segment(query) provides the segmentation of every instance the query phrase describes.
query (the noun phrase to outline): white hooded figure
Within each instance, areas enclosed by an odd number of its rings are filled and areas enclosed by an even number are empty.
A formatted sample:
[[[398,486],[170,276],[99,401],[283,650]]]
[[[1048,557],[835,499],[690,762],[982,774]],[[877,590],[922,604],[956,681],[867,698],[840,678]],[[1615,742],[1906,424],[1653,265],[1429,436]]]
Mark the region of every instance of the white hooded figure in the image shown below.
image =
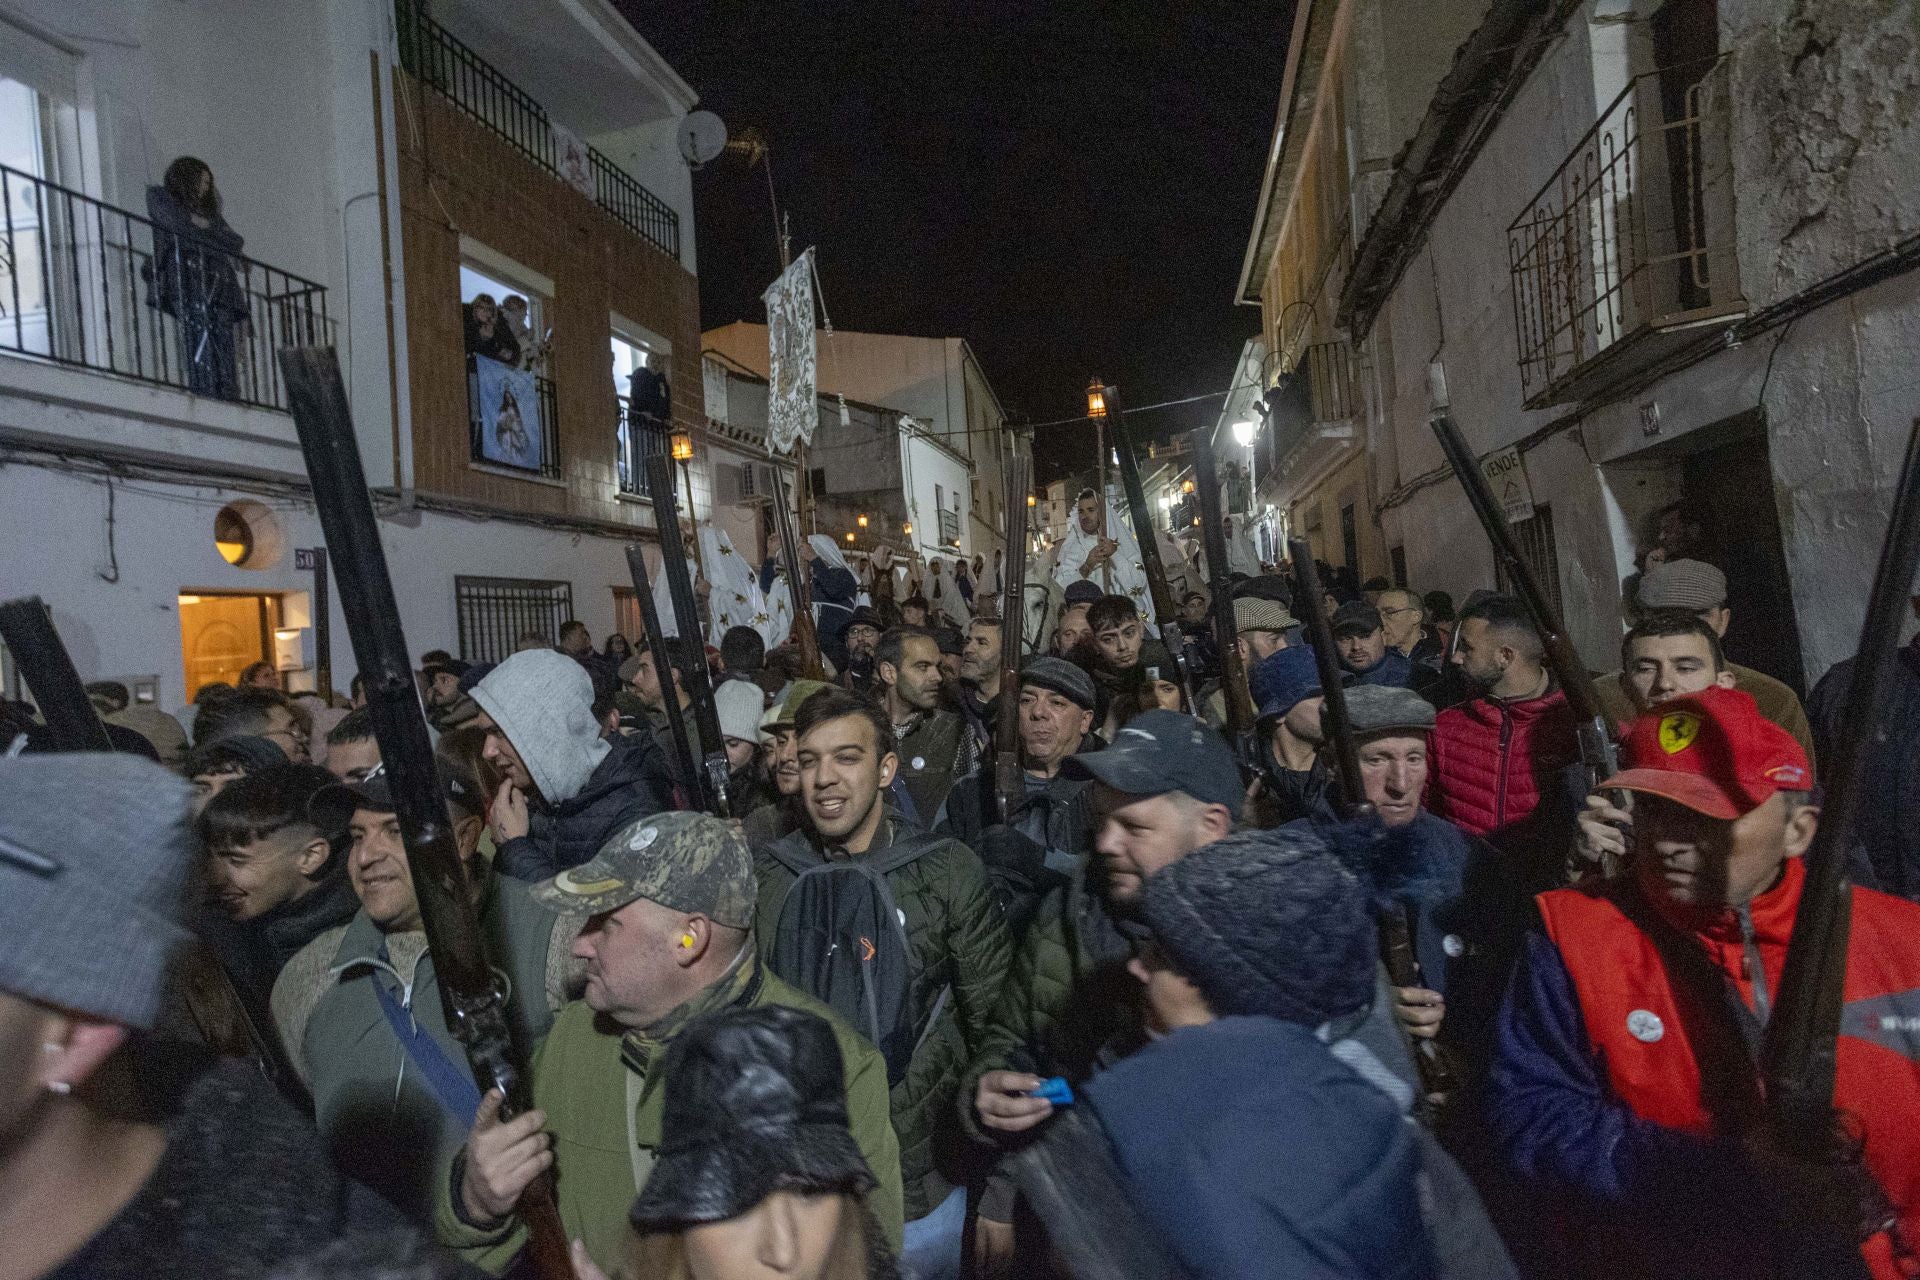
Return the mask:
[[[1076,500],[1074,516],[1060,545],[1056,549],[1051,577],[1062,589],[1084,578],[1100,586],[1107,593],[1131,597],[1147,632],[1158,635],[1157,621],[1139,548],[1128,522],[1115,513],[1111,486],[1106,503],[1100,502],[1091,488],[1082,491]]]
[[[728,533],[706,523],[699,531],[700,551],[711,590],[709,600],[711,642],[717,647],[726,631],[736,626],[752,627],[768,649],[774,648],[786,636],[783,629],[775,639],[775,619],[753,569],[737,551]]]

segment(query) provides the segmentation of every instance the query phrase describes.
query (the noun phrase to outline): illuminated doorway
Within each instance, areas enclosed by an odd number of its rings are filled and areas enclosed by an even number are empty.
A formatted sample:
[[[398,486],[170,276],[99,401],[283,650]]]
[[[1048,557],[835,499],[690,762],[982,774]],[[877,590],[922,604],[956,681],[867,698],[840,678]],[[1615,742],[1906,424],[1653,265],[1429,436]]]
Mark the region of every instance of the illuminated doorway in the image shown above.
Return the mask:
[[[253,662],[273,660],[273,631],[280,623],[280,599],[275,595],[189,591],[178,595],[184,686],[189,701],[207,684],[219,682],[237,686],[241,673]]]

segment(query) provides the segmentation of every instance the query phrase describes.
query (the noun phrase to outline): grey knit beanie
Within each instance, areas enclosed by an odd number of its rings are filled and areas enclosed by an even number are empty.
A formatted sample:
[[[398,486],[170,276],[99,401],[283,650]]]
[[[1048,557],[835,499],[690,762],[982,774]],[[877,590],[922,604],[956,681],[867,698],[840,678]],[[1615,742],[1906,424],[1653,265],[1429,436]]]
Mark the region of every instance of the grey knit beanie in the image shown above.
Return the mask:
[[[1373,992],[1376,942],[1364,887],[1346,868],[1326,837],[1304,824],[1294,828],[1237,833],[1196,850],[1151,876],[1145,884],[1140,910],[1158,945],[1180,972],[1193,982],[1217,1015],[1264,1015],[1313,1027],[1366,1006]]]
[[[515,653],[490,671],[472,690],[473,701],[495,722],[522,760],[545,801],[552,805],[577,796],[610,750],[592,713],[593,689],[591,677],[580,663],[556,650],[540,649]]]
[[[190,935],[182,925],[184,890],[194,859],[191,786],[158,764],[125,754],[60,753],[0,761],[0,990],[142,1030],[151,1029],[159,1015],[171,960]]]

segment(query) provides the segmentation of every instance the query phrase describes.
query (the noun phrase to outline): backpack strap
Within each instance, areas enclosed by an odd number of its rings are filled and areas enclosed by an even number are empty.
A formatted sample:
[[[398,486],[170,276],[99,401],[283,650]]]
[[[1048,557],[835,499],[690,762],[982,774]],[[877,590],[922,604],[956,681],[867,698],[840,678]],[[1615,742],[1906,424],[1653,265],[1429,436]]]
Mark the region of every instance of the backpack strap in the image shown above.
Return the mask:
[[[911,864],[946,841],[945,837],[933,836],[919,831],[898,831],[899,838],[880,855],[864,858],[864,864],[883,876]]]
[[[797,876],[801,875],[810,869],[825,864],[826,860],[811,844],[802,833],[797,832],[762,846],[766,853]]]

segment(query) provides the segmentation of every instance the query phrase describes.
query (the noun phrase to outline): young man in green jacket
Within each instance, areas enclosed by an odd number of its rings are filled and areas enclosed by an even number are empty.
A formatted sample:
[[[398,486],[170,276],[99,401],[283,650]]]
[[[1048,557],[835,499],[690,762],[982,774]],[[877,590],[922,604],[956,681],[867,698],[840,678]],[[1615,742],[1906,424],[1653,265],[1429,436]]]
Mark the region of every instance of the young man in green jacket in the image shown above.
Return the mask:
[[[868,1204],[894,1248],[902,1238],[899,1150],[889,1119],[886,1068],[878,1053],[824,1006],[793,989],[760,964],[752,939],[756,885],[749,849],[735,827],[700,813],[672,812],[632,821],[615,832],[591,861],[535,886],[534,897],[554,910],[589,916],[572,952],[586,963],[586,996],[563,1009],[531,1062],[534,1110],[500,1124],[498,1092],[484,1098],[472,1130],[440,1188],[435,1230],[441,1242],[488,1271],[503,1272],[527,1241],[515,1209],[523,1192],[541,1172],[557,1166],[557,1207],[569,1239],[580,1241],[595,1264],[611,1274],[624,1259],[628,1209],[648,1179],[662,1138],[665,1084],[661,1069],[669,1043],[699,1016],[731,1008],[782,1005],[810,1012],[831,1024],[843,1057],[850,1129],[877,1181]]]

